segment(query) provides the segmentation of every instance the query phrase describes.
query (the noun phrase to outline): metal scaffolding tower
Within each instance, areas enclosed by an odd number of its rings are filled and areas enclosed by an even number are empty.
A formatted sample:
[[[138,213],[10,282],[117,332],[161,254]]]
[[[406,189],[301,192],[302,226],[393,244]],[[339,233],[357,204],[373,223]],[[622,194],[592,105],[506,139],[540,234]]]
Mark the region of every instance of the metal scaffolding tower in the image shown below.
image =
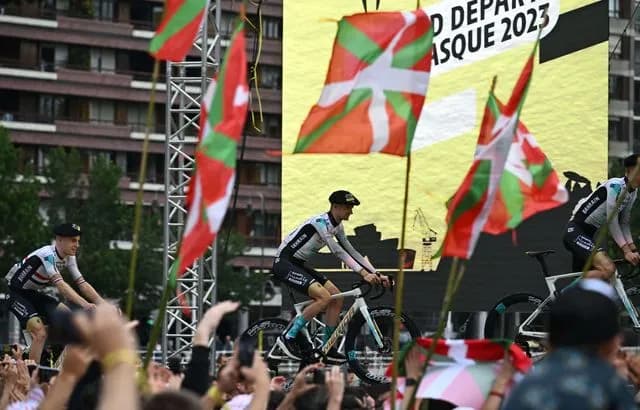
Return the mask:
[[[219,30],[221,19],[221,0],[211,0],[204,17],[203,28],[196,38],[193,46],[200,51],[197,58],[188,57],[188,61],[171,63],[167,61],[166,72],[166,104],[165,177],[166,197],[165,201],[164,248],[164,269],[166,286],[170,267],[177,256],[178,249],[188,211],[185,206],[185,190],[188,186],[195,159],[194,154],[199,126],[200,109],[201,99],[205,93],[212,76],[219,68],[221,52],[221,34]],[[186,271],[183,277],[177,280],[177,291],[183,293],[191,313],[190,317],[183,315],[181,306],[176,295],[172,295],[167,304],[162,335],[162,358],[165,363],[168,357],[186,354],[190,356],[193,336],[198,322],[202,315],[216,300],[216,259],[215,246],[212,246],[207,253]]]

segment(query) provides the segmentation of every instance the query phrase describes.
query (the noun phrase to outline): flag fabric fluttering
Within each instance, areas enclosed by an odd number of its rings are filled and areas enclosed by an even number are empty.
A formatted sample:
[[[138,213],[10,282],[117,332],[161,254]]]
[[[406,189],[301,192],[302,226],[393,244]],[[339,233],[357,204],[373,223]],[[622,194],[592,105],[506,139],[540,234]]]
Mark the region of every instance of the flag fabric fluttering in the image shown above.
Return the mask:
[[[509,359],[516,370],[523,373],[528,372],[532,365],[532,361],[522,349],[510,340],[502,339],[437,339],[436,346],[434,352],[436,355],[445,356],[457,363],[470,363],[474,361],[497,361],[503,359],[507,352]],[[404,358],[408,351],[416,344],[427,350],[431,347],[434,339],[428,338],[416,338],[414,343],[406,345],[400,355],[400,374],[404,376]],[[391,371],[391,365],[387,370],[388,377]]]
[[[471,257],[480,234],[484,229],[492,210],[501,182],[509,154],[519,122],[519,115],[525,99],[532,73],[538,42],[536,41],[534,48],[521,73],[507,105],[500,108],[492,89],[489,95],[480,130],[476,152],[473,163],[461,185],[448,204],[447,222],[448,230],[443,244],[442,255],[467,259]]]
[[[153,37],[150,43],[149,52],[153,57],[159,60],[179,61],[183,61],[193,45],[196,36],[202,25],[207,7],[208,0],[166,0],[164,16]]]
[[[210,247],[219,230],[225,215],[234,185],[237,149],[247,114],[248,104],[247,65],[243,24],[240,22],[234,33],[217,77],[211,83],[201,105],[199,142],[196,149],[194,170],[189,186],[190,199],[187,219],[176,263],[175,273],[179,278],[189,266]],[[171,275],[172,284],[176,278]]]
[[[492,234],[500,234],[516,227],[523,221],[537,213],[560,206],[568,201],[569,195],[548,158],[537,143],[534,137],[522,122],[519,122],[515,137],[509,151],[507,160],[496,197],[487,222],[484,227],[483,231]],[[496,99],[499,108],[503,107],[500,102]]]
[[[433,31],[430,19],[422,9],[412,11],[395,12],[363,13],[345,17],[340,20],[325,84],[318,102],[312,108],[301,128],[295,148],[293,153],[360,153],[379,152],[403,156],[408,154],[427,91],[431,68]]]
[[[416,399],[433,399],[442,400],[463,408],[480,408],[484,402],[490,390],[499,368],[497,364],[502,362],[506,356],[516,371],[514,379],[520,378],[532,368],[532,361],[520,347],[508,340],[471,339],[467,340],[453,340],[439,339],[436,343],[435,352],[439,357],[434,358],[437,365],[431,365],[418,382],[416,393]],[[404,347],[400,357],[400,364],[396,408],[403,408],[404,391],[406,387],[405,380],[404,358],[410,349],[416,344],[423,348],[425,356],[434,341],[430,338],[417,338],[415,342]],[[384,408],[391,409],[390,403],[386,402]],[[391,374],[391,365],[387,370],[387,376]],[[426,359],[423,355],[422,360]]]

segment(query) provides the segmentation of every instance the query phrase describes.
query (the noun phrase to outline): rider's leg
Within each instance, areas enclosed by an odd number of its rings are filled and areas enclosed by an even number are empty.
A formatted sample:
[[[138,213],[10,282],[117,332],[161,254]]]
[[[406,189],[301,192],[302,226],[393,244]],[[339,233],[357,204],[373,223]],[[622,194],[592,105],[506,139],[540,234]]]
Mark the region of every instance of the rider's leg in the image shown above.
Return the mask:
[[[26,328],[30,333],[32,337],[32,340],[29,353],[29,359],[33,360],[37,363],[40,363],[42,352],[43,351],[47,335],[46,328],[40,317],[36,316],[29,319],[26,324]]]
[[[598,251],[594,256],[592,266],[596,269],[590,270],[586,273],[585,277],[590,278],[595,278],[600,279],[606,281],[610,281],[612,277],[615,272],[616,268],[614,263],[604,251]]]
[[[289,329],[285,336],[287,339],[295,339],[299,331],[312,319],[320,312],[326,309],[331,299],[329,291],[323,287],[320,283],[315,282],[308,287],[308,294],[314,301],[303,310],[302,314],[295,318],[293,324]]]
[[[335,298],[331,299],[327,307],[325,317],[325,326],[324,338],[323,343],[326,343],[329,338],[334,331],[338,322],[339,316],[343,306],[343,298]],[[331,281],[327,281],[324,286],[324,287],[332,296],[341,292]]]

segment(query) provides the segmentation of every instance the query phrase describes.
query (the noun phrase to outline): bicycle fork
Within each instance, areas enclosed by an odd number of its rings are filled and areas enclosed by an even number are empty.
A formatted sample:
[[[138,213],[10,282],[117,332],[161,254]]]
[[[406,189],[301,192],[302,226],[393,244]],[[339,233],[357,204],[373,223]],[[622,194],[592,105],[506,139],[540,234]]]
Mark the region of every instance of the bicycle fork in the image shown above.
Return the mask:
[[[632,321],[634,329],[640,329],[640,322],[637,311],[634,305],[632,304],[627,295],[626,290],[620,278],[616,272],[614,283],[614,287],[618,296],[622,302]]]
[[[373,320],[367,307],[365,303],[359,298],[356,303],[368,326],[373,335],[377,345],[381,350],[384,346],[381,333],[381,332],[375,321]]]

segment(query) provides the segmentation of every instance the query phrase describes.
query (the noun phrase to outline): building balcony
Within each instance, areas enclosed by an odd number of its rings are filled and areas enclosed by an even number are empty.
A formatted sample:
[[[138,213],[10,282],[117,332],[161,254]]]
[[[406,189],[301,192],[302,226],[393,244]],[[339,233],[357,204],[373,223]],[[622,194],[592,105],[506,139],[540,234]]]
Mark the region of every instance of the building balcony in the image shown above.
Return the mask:
[[[623,158],[627,156],[631,153],[631,148],[628,141],[621,141],[609,140],[608,145],[608,156],[610,157]]]
[[[17,60],[0,60],[0,89],[4,89],[49,94],[54,94],[138,102],[148,102],[150,97],[151,81],[148,73],[120,70],[110,71],[106,70],[100,71],[95,67],[81,67],[66,63],[60,63],[56,64],[44,62],[30,65]],[[260,94],[263,112],[271,114],[281,114],[281,90],[276,89],[260,88]],[[161,75],[156,94],[156,104],[164,104],[166,100],[166,79]],[[252,88],[253,102],[251,109],[258,110],[256,90]],[[193,87],[192,91],[196,94],[200,92],[199,87]]]
[[[142,102],[148,102],[150,93],[150,83],[146,73],[122,72],[103,72],[93,71],[88,67],[81,69],[69,64],[55,64],[44,62],[31,65],[15,60],[1,60],[0,65],[0,89],[23,91],[29,91],[37,93],[65,95]],[[157,94],[157,103],[162,104],[166,99],[163,88],[159,86]]]
[[[633,111],[631,106],[629,102],[624,100],[619,100],[611,99],[609,102],[609,114],[613,116],[622,117],[633,117]]]
[[[634,69],[631,64],[629,60],[610,59],[609,61],[611,66],[610,70],[610,74],[628,77],[634,77]]]
[[[627,29],[625,35],[634,37],[633,24],[627,28],[627,25],[629,21],[628,19],[613,17],[609,17],[609,29],[611,34],[622,34],[625,29]]]
[[[40,8],[34,12],[22,14],[20,9],[7,9],[4,14],[0,14],[0,31],[3,35],[32,40],[94,47],[147,52],[155,28],[152,21],[136,21],[132,20],[114,21],[109,19],[103,20],[73,16],[57,11],[48,11]],[[282,59],[282,42],[278,40],[263,39],[262,47],[261,62],[266,64],[281,65]],[[247,53],[249,62],[253,62],[254,54],[253,50],[254,45],[250,38],[247,42]],[[231,33],[222,33],[223,39],[223,47],[227,44]],[[190,55],[196,57],[200,55],[198,49],[192,48]]]
[[[0,112],[0,125],[10,130],[10,136],[14,142],[22,144],[32,144],[47,146],[64,146],[85,149],[126,152],[141,152],[145,128],[145,123],[128,123],[124,124],[106,120],[92,119],[83,120],[75,118],[64,118],[34,113],[18,112]],[[257,162],[280,163],[280,157],[268,155],[267,151],[276,151],[281,149],[281,143],[280,139],[251,136],[247,136],[243,160]],[[150,135],[149,152],[155,154],[165,154],[165,133],[164,124],[157,122]],[[186,152],[192,156],[196,145],[192,143],[185,146]],[[240,157],[240,149],[237,156]]]

